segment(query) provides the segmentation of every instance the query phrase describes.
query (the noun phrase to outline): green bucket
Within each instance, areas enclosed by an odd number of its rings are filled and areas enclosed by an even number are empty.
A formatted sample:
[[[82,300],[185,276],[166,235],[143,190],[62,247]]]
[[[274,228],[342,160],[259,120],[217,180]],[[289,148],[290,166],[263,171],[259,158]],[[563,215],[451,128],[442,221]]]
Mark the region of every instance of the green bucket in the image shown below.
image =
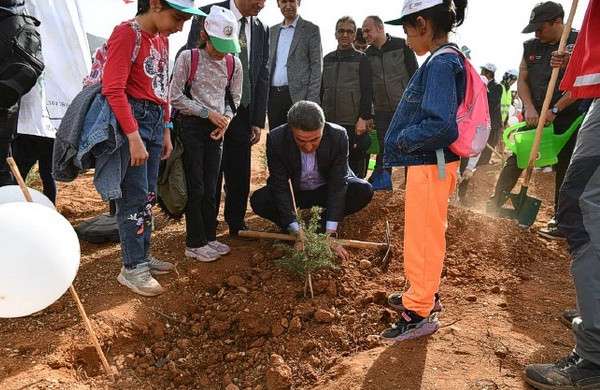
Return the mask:
[[[553,123],[543,129],[543,133],[539,148],[538,157],[535,162],[535,167],[544,167],[553,165],[558,162],[558,155],[574,133],[583,122],[584,116],[579,116],[563,134],[555,134]],[[522,122],[506,129],[503,134],[503,139],[506,146],[509,149],[517,156],[517,166],[522,169],[527,168],[531,152],[535,138],[536,129],[530,129],[526,122]]]

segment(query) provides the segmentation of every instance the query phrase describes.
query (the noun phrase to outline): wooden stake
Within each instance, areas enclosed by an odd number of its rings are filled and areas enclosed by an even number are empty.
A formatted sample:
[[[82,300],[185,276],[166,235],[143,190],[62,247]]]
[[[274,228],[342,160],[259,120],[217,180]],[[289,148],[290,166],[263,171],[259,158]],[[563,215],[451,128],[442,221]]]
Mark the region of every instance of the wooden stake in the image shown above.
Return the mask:
[[[75,302],[83,321],[89,336],[98,354],[104,369],[109,376],[114,380],[114,374],[102,350],[90,321],[74,287],[71,285],[69,288],[71,295]],[[33,202],[31,195],[27,186],[21,175],[19,170],[13,158],[9,156],[6,160],[27,202]]]
[[[306,298],[306,287],[308,284],[308,288],[310,292],[311,298],[312,299],[314,299],[314,294],[312,284],[312,279],[311,274],[312,273],[308,272],[305,284],[305,290],[304,294]],[[288,182],[292,199],[293,206],[298,218],[299,218],[297,206],[293,189],[292,180],[288,178]],[[302,244],[303,252],[304,250],[304,241]]]

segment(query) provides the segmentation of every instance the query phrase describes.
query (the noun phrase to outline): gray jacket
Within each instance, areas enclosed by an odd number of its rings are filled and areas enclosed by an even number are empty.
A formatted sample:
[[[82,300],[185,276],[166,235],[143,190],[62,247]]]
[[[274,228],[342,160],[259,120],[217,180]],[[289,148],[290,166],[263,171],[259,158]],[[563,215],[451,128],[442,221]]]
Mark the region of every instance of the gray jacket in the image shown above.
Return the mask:
[[[292,101],[294,103],[301,100],[309,100],[320,104],[320,98],[321,78],[323,66],[323,58],[320,31],[318,26],[299,17],[297,23],[290,49],[287,61],[288,84]],[[275,67],[276,53],[282,22],[270,28],[270,45],[269,66],[270,76],[272,77]]]

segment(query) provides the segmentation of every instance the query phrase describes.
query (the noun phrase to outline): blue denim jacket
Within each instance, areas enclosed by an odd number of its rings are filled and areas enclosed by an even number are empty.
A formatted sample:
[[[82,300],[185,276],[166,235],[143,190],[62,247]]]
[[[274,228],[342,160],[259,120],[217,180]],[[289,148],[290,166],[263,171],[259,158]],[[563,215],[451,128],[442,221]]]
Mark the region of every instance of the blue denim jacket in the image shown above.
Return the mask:
[[[95,167],[94,185],[104,201],[122,198],[121,185],[130,159],[128,147],[123,147],[125,139],[119,128],[118,123],[106,99],[102,94],[98,94],[92,103],[86,115],[80,139],[78,152],[74,162],[77,167],[83,170]]]
[[[466,81],[466,75],[462,60],[458,54],[448,53],[443,53],[427,60],[417,71],[410,81],[396,110],[385,137],[384,162],[384,167],[419,165],[437,165],[436,150],[443,149],[446,162],[458,161],[459,157],[452,153],[448,148],[458,137],[458,128],[456,118],[457,110],[465,95]]]

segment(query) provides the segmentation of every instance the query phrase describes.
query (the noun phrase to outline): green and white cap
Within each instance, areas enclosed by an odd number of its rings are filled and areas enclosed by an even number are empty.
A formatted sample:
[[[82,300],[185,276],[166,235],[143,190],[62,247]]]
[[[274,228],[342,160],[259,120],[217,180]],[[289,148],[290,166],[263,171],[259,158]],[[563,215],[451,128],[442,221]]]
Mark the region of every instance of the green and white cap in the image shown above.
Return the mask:
[[[206,16],[206,14],[194,5],[194,0],[165,0],[172,8],[182,12],[194,15],[201,16]]]
[[[385,22],[386,24],[395,25],[402,25],[406,16],[416,13],[421,11],[444,3],[444,0],[405,0],[401,13],[401,16],[397,19]]]
[[[205,20],[205,31],[215,49],[222,53],[239,53],[241,50],[238,38],[238,22],[235,16],[231,10],[216,5],[212,6],[208,15]]]

